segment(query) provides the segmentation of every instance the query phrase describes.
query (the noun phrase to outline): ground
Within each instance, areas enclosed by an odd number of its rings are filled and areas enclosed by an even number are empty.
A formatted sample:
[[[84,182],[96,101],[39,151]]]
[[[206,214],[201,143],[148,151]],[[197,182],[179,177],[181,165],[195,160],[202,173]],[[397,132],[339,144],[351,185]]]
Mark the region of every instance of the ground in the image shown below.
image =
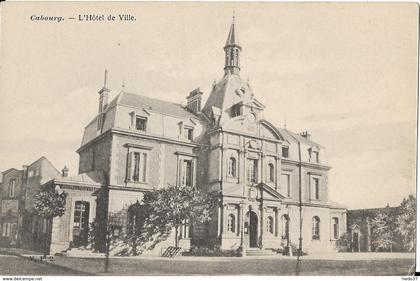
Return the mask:
[[[111,258],[110,263],[111,273],[104,273],[104,258],[54,257],[53,261],[45,263],[31,261],[28,256],[22,256],[0,255],[0,275],[101,275],[105,274],[118,275],[295,275],[296,263],[296,258],[278,256],[267,257],[226,258],[180,257],[174,259],[145,257],[131,258]],[[301,275],[407,275],[410,268],[414,263],[414,254],[370,253],[360,254],[347,253],[336,255],[313,255],[303,257]]]
[[[7,275],[29,275],[33,276],[46,275],[88,275],[87,273],[79,271],[64,267],[56,266],[52,264],[36,262],[32,261],[27,258],[24,258],[16,256],[12,256],[0,255],[0,275],[4,276]]]

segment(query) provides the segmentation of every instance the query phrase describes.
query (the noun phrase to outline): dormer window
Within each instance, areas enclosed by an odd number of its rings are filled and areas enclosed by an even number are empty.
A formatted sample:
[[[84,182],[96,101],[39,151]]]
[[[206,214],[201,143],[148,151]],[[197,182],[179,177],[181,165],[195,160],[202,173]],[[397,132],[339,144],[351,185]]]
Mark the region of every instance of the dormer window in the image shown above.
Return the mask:
[[[183,133],[185,138],[192,141],[193,139],[193,128],[188,126],[184,126]]]
[[[282,157],[285,158],[289,158],[289,147],[282,147]]]
[[[145,132],[146,131],[147,123],[147,118],[145,117],[137,116],[136,119],[136,130],[143,131]]]
[[[241,105],[237,104],[231,107],[231,114],[232,118],[238,116],[242,115]]]
[[[320,149],[318,147],[314,146],[315,147],[312,147],[308,149],[309,155],[309,162],[312,163],[319,163],[319,153]]]
[[[313,153],[315,163],[319,163],[319,152],[315,151]]]

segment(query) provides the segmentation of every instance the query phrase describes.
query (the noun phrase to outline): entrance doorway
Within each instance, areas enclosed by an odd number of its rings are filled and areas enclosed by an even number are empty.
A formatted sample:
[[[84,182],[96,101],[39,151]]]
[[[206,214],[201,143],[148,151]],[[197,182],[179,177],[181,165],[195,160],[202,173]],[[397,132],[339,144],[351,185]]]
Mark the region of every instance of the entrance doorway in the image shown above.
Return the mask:
[[[73,242],[75,247],[86,245],[88,242],[89,220],[89,209],[90,205],[89,202],[83,201],[76,201],[75,204],[74,216],[73,225]]]
[[[253,211],[249,212],[249,246],[250,248],[254,248],[258,247],[258,218],[257,216]]]
[[[359,233],[357,232],[353,232],[353,237],[352,241],[353,247],[353,252],[358,252],[360,251],[359,244]]]

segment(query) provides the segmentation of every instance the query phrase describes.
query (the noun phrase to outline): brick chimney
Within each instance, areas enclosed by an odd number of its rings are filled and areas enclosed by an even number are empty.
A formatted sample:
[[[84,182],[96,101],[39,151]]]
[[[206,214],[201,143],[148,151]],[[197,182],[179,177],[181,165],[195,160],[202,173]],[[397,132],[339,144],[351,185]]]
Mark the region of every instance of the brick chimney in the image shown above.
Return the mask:
[[[64,178],[68,177],[68,174],[69,170],[65,165],[64,168],[62,170],[62,177]]]
[[[311,134],[307,132],[309,131],[304,131],[304,132],[299,133],[299,135],[307,139],[310,139],[311,135]]]
[[[187,97],[187,108],[191,111],[195,113],[201,113],[201,101],[203,92],[200,91],[200,88],[198,88],[194,90],[190,92],[190,93]]]

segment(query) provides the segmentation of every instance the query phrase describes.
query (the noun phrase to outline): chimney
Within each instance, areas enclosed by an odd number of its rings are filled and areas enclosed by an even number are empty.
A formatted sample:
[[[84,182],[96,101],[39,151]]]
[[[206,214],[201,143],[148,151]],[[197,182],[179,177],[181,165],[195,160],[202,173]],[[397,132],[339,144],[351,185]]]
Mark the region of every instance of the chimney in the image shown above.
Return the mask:
[[[100,90],[98,93],[99,93],[99,107],[97,121],[97,130],[102,130],[104,115],[105,115],[105,111],[108,105],[108,99],[110,91],[107,87],[106,82],[107,84],[107,70],[105,70],[104,85]]]
[[[62,170],[62,177],[65,178],[68,176],[69,169],[65,166],[64,167]]]
[[[299,133],[299,135],[307,139],[310,139],[311,135],[311,134],[307,132],[309,131],[304,131],[304,132]]]
[[[187,108],[191,111],[195,113],[201,113],[201,101],[203,92],[200,91],[200,88],[198,88],[194,90],[190,92],[190,93],[187,97]]]
[[[99,113],[100,113],[104,112],[108,104],[108,99],[110,90],[107,87],[107,70],[105,70],[104,84],[103,86],[98,93],[99,93]]]

